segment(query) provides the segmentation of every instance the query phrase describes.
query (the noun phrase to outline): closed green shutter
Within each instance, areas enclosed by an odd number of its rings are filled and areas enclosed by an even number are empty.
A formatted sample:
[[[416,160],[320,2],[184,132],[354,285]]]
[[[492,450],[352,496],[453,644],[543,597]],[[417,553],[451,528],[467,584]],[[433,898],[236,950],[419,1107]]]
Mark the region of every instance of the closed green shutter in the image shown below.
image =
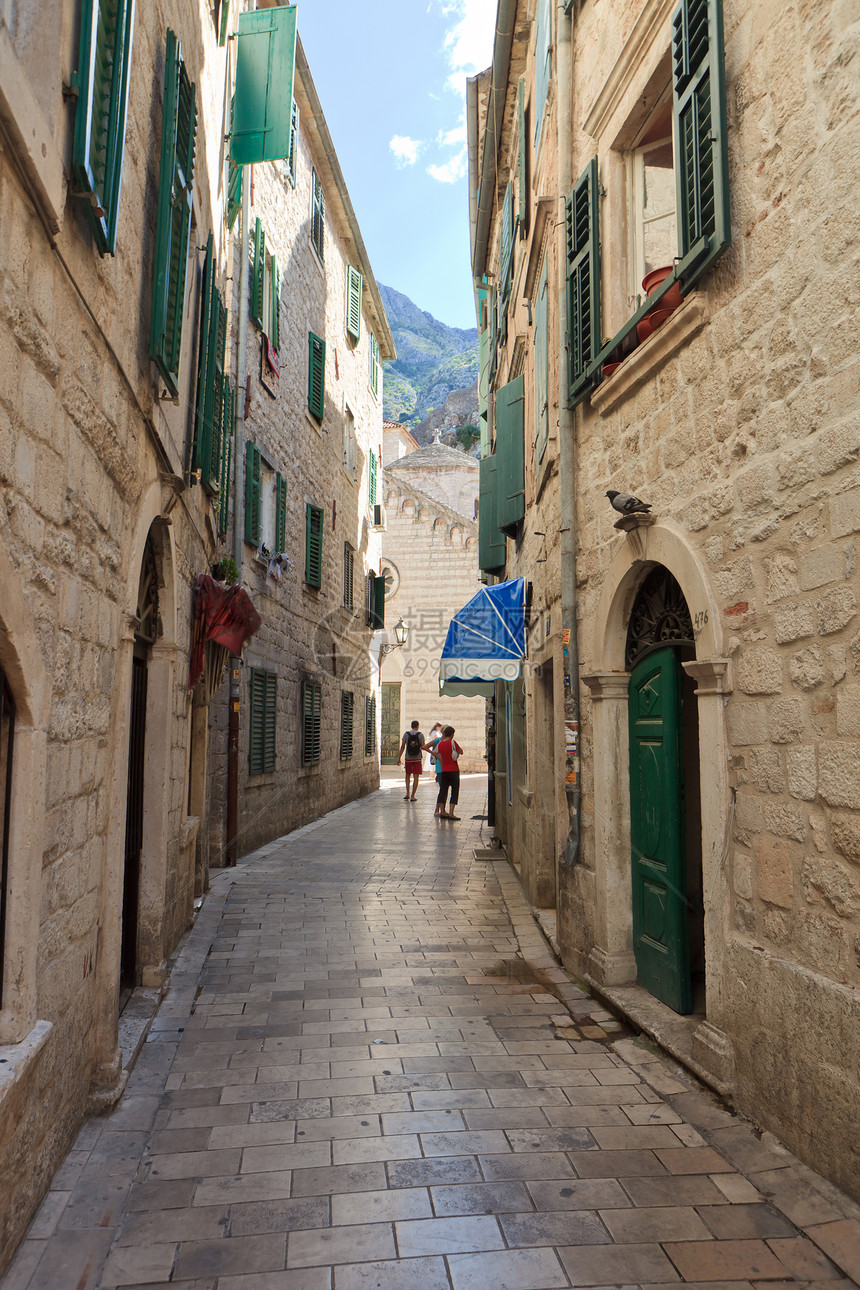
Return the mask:
[[[305,580],[310,587],[321,588],[322,564],[323,520],[323,509],[307,503],[306,510],[306,569]]]
[[[542,123],[551,74],[551,11],[550,0],[537,0],[535,58],[534,109],[535,120],[534,141],[537,147],[540,138]]]
[[[385,625],[385,578],[381,575],[374,575],[373,592],[373,630],[382,630]]]
[[[506,554],[505,538],[499,530],[497,516],[497,471],[498,463],[495,454],[480,459],[479,491],[479,567],[486,573],[494,574],[504,569]]]
[[[247,440],[245,456],[245,540],[255,546],[259,546],[261,538],[260,526],[261,522],[261,454],[259,448],[253,443]]]
[[[218,531],[221,536],[227,533],[229,525],[230,486],[231,480],[233,436],[235,414],[235,395],[229,378],[225,377],[222,422],[222,451],[220,477],[220,492],[218,512]]]
[[[301,760],[302,765],[310,765],[318,763],[321,758],[321,687],[318,683],[303,681],[301,691],[301,715],[302,719]]]
[[[678,154],[675,161],[679,263],[676,269],[687,292],[731,242],[722,0],[681,0],[672,17],[673,94],[674,136]]]
[[[376,696],[365,696],[365,756],[373,755],[376,750]]]
[[[346,332],[357,342],[360,340],[362,308],[362,297],[363,279],[362,274],[351,266],[347,266]]]
[[[240,13],[236,61],[235,106],[231,143],[231,155],[238,164],[244,165],[288,158],[290,147],[296,40],[296,5]]]
[[[280,286],[280,272],[277,257],[273,254],[270,258],[270,290],[271,316],[269,324],[269,339],[275,350],[279,350]]]
[[[548,265],[545,257],[540,278],[536,306],[534,330],[534,361],[535,365],[534,380],[535,404],[534,413],[535,435],[535,466],[539,468],[545,455],[548,439],[549,418],[548,399],[549,384],[548,361]]]
[[[221,438],[224,406],[224,368],[226,337],[226,310],[214,282],[216,268],[214,254],[214,241],[211,232],[208,239],[203,279],[193,462],[193,470],[199,473],[200,480],[210,494],[218,493],[221,470],[222,450]]]
[[[249,735],[249,774],[255,775],[273,772],[275,768],[277,719],[277,674],[253,667],[250,672]]]
[[[320,181],[315,169],[312,175],[312,204],[311,239],[320,259],[324,261],[324,249],[325,241],[324,237],[325,223],[325,200]]]
[[[243,168],[236,164],[231,157],[228,164],[227,226],[229,231],[233,229],[237,216],[241,208],[242,198]]]
[[[276,533],[275,540],[277,553],[284,552],[286,545],[286,516],[287,494],[287,480],[278,472],[276,478],[276,522],[275,527]]]
[[[353,758],[354,744],[354,696],[353,692],[341,691],[341,698],[340,760],[347,760]]]
[[[314,417],[321,421],[324,416],[325,400],[325,357],[326,345],[324,340],[309,332],[308,404],[308,408]]]
[[[368,503],[371,511],[377,502],[378,482],[378,460],[375,452],[371,449],[368,455]]]
[[[525,97],[525,81],[522,77],[518,84],[518,168],[517,172],[518,184],[518,212],[519,234],[521,240],[525,239],[528,233],[530,220],[530,212],[528,174],[528,145]]]
[[[251,319],[258,328],[263,329],[264,325],[263,315],[264,281],[266,253],[265,248],[265,232],[258,216],[255,221],[252,269]]]
[[[177,395],[192,206],[197,111],[194,85],[189,81],[175,34],[169,28],[167,34],[153,291],[149,351],[171,394]]]
[[[594,156],[578,180],[565,206],[568,295],[568,316],[570,368],[569,377],[569,401],[571,405],[586,393],[593,380],[587,376],[587,369],[600,350],[601,338],[599,219],[599,186],[598,161]]]
[[[354,607],[354,548],[348,543],[344,543],[343,572],[343,606],[351,611]]]
[[[525,512],[524,412],[524,376],[519,376],[513,381],[499,388],[496,393],[495,414],[497,474],[497,523],[499,530],[509,536],[515,537],[518,523],[523,519]]]
[[[134,0],[82,0],[78,66],[72,81],[77,93],[72,151],[72,184],[74,195],[84,197],[87,217],[100,255],[115,254],[124,152],[134,16]]]
[[[371,569],[367,575],[365,587],[366,596],[365,597],[366,623],[368,627],[372,627],[374,622],[375,608],[375,589],[376,575]]]
[[[370,348],[370,384],[373,395],[378,397],[379,373],[379,348],[377,338],[372,333]]]

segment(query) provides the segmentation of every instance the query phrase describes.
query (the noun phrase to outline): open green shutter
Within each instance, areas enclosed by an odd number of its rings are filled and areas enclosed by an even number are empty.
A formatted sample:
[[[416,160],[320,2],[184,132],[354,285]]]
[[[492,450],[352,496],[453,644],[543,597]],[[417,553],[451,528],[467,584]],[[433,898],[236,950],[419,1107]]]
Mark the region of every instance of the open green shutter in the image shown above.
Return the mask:
[[[540,139],[541,129],[551,73],[551,11],[550,0],[537,0],[535,56],[534,107],[535,122],[534,139],[536,148]]]
[[[241,208],[242,198],[243,168],[236,164],[231,157],[228,162],[227,226],[229,231],[233,229],[238,214]]]
[[[548,403],[548,296],[547,261],[545,256],[541,274],[536,305],[534,329],[534,357],[535,367],[534,380],[535,402],[534,418],[535,430],[535,459],[536,467],[540,467],[546,452],[549,422]]]
[[[578,180],[566,204],[566,243],[568,288],[569,400],[571,406],[591,388],[591,379],[586,375],[589,365],[600,350],[601,336],[599,222],[599,185],[598,162],[594,156]]]
[[[221,468],[224,401],[224,369],[226,338],[226,311],[218,289],[213,289],[210,320],[209,355],[209,378],[206,392],[204,448],[201,454],[203,469],[202,482],[209,494],[217,494],[219,487]]]
[[[261,506],[261,455],[259,447],[247,440],[245,458],[245,540],[255,546],[259,546],[261,538],[260,530]]]
[[[254,775],[273,772],[276,764],[277,698],[277,674],[253,667],[250,674],[249,731],[249,774]]]
[[[277,257],[273,254],[270,258],[270,289],[271,317],[269,323],[269,340],[275,349],[279,351],[280,285],[280,272]]]
[[[309,332],[308,404],[309,411],[319,420],[323,420],[325,403],[325,341],[314,334]]]
[[[381,575],[374,576],[373,593],[373,630],[380,630],[384,628],[385,622],[385,578]]]
[[[378,460],[375,452],[371,449],[368,456],[368,503],[371,510],[377,502],[378,480]]]
[[[525,515],[524,418],[524,375],[499,388],[496,393],[495,414],[498,503],[497,516],[498,529],[509,536],[515,536],[517,525]]]
[[[376,701],[375,696],[365,696],[365,756],[374,755],[376,748]]]
[[[227,41],[229,26],[229,0],[221,0],[219,34],[219,46],[224,47]]]
[[[251,318],[255,325],[260,328],[264,328],[263,311],[265,261],[265,232],[258,216],[255,221],[252,272]]]
[[[312,175],[312,211],[311,234],[312,242],[320,258],[324,261],[325,200],[320,180],[315,169]]]
[[[149,351],[171,394],[177,395],[191,219],[197,115],[195,87],[188,78],[175,34],[169,28],[167,33],[153,292]]]
[[[506,554],[505,539],[498,527],[497,492],[497,473],[498,461],[494,454],[481,459],[479,481],[479,567],[486,573],[496,573],[504,569]]]
[[[229,524],[230,487],[232,463],[233,431],[235,415],[235,396],[230,379],[225,376],[222,421],[222,450],[220,476],[220,494],[218,512],[218,531],[221,536],[227,533]]]
[[[322,562],[323,522],[323,509],[307,503],[306,510],[306,569],[305,580],[310,587],[321,588]]]
[[[687,292],[731,242],[722,0],[681,0],[672,17],[673,103],[679,264],[676,269]]]
[[[289,157],[296,44],[296,5],[240,13],[237,42],[235,100],[230,153],[237,164],[245,165]]]
[[[521,240],[526,238],[529,228],[529,221],[528,150],[527,124],[525,98],[525,80],[521,78],[518,84],[517,108],[518,112],[518,212],[519,234]]]
[[[288,159],[288,166],[290,178],[294,186],[296,181],[296,172],[297,156],[296,152],[297,146],[299,123],[299,109],[294,99],[292,104],[291,123],[290,148]]]
[[[194,432],[192,455],[192,471],[202,473],[207,464],[210,441],[207,430],[206,402],[211,383],[210,344],[211,339],[215,268],[214,238],[211,231],[208,238],[202,281],[200,322],[198,352],[198,370]]]
[[[277,552],[284,552],[286,544],[286,514],[287,492],[287,480],[278,472],[276,478],[276,535],[275,539]]]
[[[275,771],[276,755],[277,708],[277,674],[273,672],[266,672],[266,687],[263,729],[263,764],[264,772],[269,773]]]
[[[347,275],[346,331],[357,343],[360,339],[362,307],[362,299],[363,279],[362,274],[351,266],[347,266]]]
[[[379,357],[379,348],[377,338],[372,333],[370,348],[370,382],[372,393],[378,397]]]
[[[86,198],[85,211],[100,255],[115,254],[124,151],[134,16],[134,0],[83,0],[78,65],[73,82],[78,91],[72,148],[72,186],[74,195]]]
[[[509,182],[506,187],[502,207],[501,241],[500,250],[500,271],[502,299],[506,306],[510,293],[510,277],[511,273],[514,237],[513,196],[513,183]]]

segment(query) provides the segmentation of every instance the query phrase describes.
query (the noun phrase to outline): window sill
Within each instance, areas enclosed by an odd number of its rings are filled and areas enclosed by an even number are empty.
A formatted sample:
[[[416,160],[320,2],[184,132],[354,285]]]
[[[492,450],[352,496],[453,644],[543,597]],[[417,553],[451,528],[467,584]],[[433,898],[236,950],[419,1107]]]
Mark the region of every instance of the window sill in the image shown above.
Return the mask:
[[[18,1099],[14,1097],[15,1090],[27,1080],[33,1072],[38,1059],[53,1029],[53,1023],[44,1020],[37,1022],[25,1037],[18,1043],[0,1044],[0,1112],[6,1103],[10,1111],[20,1110]]]
[[[516,789],[517,799],[527,808],[531,809],[534,799],[534,792],[518,784]]]
[[[602,416],[607,415],[632,394],[670,358],[704,327],[709,317],[708,299],[705,293],[696,293],[688,297],[663,325],[633,351],[611,376],[603,380],[597,390],[591,395],[590,407]]]
[[[306,406],[305,411],[305,416],[310,425],[316,430],[318,434],[322,435],[323,431],[323,423],[314,416]]]

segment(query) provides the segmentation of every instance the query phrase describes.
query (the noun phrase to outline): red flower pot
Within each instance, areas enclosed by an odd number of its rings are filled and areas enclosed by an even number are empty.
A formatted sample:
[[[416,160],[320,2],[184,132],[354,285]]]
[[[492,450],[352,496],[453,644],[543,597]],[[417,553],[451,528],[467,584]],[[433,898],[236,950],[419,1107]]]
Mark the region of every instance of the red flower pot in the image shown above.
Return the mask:
[[[642,287],[647,296],[653,293],[672,272],[672,265],[655,269],[646,274],[642,281]],[[679,306],[682,302],[679,284],[676,282],[660,300],[661,308],[673,309]]]
[[[637,335],[641,343],[645,341],[657,328],[663,324],[673,311],[673,308],[661,308],[653,310],[642,319],[636,326]]]

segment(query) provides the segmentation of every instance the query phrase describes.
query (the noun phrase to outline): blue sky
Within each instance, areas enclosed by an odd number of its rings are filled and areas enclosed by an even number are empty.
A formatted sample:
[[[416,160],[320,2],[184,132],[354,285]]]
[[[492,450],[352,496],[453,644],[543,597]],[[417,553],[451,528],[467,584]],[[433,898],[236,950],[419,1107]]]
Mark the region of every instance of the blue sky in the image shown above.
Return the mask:
[[[469,258],[465,123],[465,77],[490,65],[497,0],[376,0],[368,6],[349,0],[298,0],[299,30],[377,279],[409,296],[419,306],[449,325],[467,328],[475,325]]]

